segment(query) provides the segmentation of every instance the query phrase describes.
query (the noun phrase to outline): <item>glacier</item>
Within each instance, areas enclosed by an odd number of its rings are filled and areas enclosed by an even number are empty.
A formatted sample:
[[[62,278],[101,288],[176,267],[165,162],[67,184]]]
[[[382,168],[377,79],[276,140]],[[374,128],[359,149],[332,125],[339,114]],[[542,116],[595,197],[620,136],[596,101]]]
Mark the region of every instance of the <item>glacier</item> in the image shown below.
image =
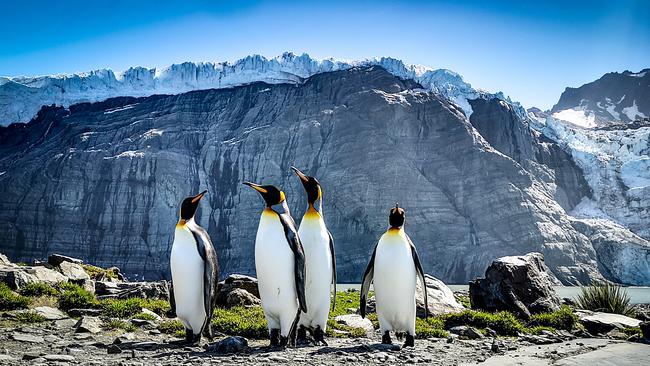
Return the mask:
[[[427,90],[439,93],[459,106],[469,118],[472,112],[468,99],[474,99],[486,92],[475,89],[458,74],[446,69],[434,69],[419,65],[407,65],[400,60],[388,57],[375,58],[358,61],[344,61],[332,59],[317,60],[305,53],[299,56],[289,51],[271,59],[260,55],[251,55],[232,63],[227,62],[213,63],[196,63],[188,62],[172,65],[163,69],[134,67],[118,74],[108,68],[82,73],[32,77],[0,77],[0,126],[17,122],[24,123],[32,119],[43,105],[60,105],[66,107],[76,103],[102,101],[112,97],[125,96],[140,97],[158,94],[178,94],[196,90],[227,88],[257,82],[273,84],[286,83],[300,84],[308,77],[321,73],[375,65],[380,66],[399,78],[415,80]],[[493,96],[515,104],[500,92]],[[526,113],[521,107],[520,113]]]

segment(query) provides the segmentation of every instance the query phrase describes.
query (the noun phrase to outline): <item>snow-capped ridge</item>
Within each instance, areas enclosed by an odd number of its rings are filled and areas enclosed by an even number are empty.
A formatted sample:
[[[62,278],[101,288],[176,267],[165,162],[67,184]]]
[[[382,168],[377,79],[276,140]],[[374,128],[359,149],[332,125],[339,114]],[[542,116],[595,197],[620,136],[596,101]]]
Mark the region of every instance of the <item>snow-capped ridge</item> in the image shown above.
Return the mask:
[[[468,117],[473,112],[467,100],[483,95],[490,95],[515,104],[501,93],[491,94],[475,89],[458,74],[448,69],[434,69],[420,65],[407,65],[401,60],[389,57],[373,58],[357,61],[346,61],[329,58],[320,60],[312,58],[306,53],[297,55],[288,51],[279,56],[270,59],[260,55],[250,55],[234,62],[186,62],[161,68],[132,67],[121,72],[115,72],[109,69],[102,69],[79,73],[29,77],[0,77],[0,126],[15,122],[26,122],[36,115],[41,106],[55,104],[65,106],[81,102],[94,102],[120,96],[131,96],[138,97],[156,94],[177,94],[195,90],[232,87],[261,81],[272,84],[285,83],[300,83],[310,76],[321,73],[375,65],[382,67],[395,76],[416,81],[429,91],[437,92],[461,107]]]

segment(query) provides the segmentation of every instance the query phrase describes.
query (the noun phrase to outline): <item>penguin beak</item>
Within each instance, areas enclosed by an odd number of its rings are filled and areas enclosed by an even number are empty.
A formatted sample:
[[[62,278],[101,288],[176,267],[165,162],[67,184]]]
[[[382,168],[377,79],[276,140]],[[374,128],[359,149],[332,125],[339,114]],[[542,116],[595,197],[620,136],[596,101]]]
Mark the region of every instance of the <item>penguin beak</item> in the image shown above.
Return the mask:
[[[293,166],[291,166],[291,168],[301,180],[302,181],[305,183],[308,182],[309,178],[303,173],[300,170]]]
[[[207,190],[204,191],[193,197],[192,201],[190,202],[195,203],[196,203],[203,198],[203,197],[207,192]]]
[[[259,185],[251,182],[245,182],[242,184],[249,186],[259,192],[263,194],[266,194],[268,191],[266,189]]]

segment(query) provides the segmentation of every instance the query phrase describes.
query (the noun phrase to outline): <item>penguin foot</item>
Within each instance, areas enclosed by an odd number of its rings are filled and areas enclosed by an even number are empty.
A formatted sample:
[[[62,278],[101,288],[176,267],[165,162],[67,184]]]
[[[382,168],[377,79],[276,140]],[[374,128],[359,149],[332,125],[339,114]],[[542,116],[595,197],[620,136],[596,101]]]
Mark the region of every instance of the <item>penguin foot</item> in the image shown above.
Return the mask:
[[[270,347],[279,347],[280,345],[280,330],[278,329],[271,329],[270,334]]]
[[[294,347],[295,347],[295,338],[292,342],[290,337],[281,336],[280,334],[280,342],[279,346],[282,348],[286,348],[288,345]]]
[[[311,343],[308,338],[307,334],[307,330],[304,326],[300,326],[300,327],[297,331],[296,344],[300,346],[305,346],[310,344]]]
[[[324,340],[325,333],[321,327],[317,326],[313,332],[314,342],[315,345],[321,345],[328,346],[328,343]]]
[[[389,331],[387,331],[383,334],[382,339],[382,344],[392,344],[392,342]]]
[[[406,335],[406,339],[404,344],[403,347],[414,347],[414,336],[407,333]]]
[[[185,329],[185,342],[186,344],[190,344],[193,342],[194,336],[193,331],[190,329]]]

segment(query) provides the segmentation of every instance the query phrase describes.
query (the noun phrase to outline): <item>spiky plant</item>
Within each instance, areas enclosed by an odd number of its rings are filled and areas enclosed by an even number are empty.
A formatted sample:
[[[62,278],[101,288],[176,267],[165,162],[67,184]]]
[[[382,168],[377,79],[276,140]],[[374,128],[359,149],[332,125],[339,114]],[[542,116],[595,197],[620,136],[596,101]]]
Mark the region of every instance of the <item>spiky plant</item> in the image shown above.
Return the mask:
[[[578,307],[587,310],[619,314],[629,316],[634,316],[637,312],[636,307],[632,304],[629,296],[624,288],[615,284],[604,282],[606,283],[595,283],[586,287],[581,287],[581,293],[577,296],[576,300]]]

